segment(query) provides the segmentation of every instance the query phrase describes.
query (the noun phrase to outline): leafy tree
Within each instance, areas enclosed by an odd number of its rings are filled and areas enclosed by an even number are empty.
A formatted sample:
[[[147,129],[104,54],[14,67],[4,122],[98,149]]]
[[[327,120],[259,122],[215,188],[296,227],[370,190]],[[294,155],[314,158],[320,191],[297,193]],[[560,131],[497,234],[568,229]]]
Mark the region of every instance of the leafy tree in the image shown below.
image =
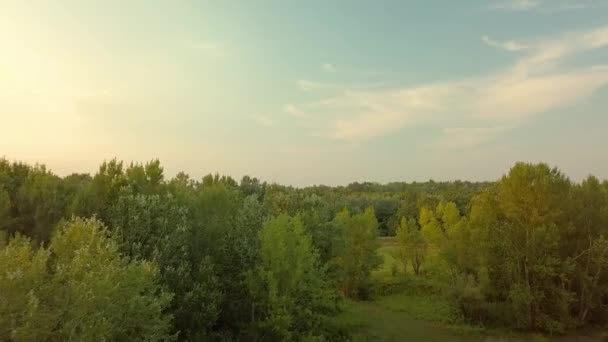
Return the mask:
[[[427,243],[419,229],[414,219],[402,218],[401,223],[396,232],[396,238],[400,248],[398,254],[402,263],[403,263],[404,268],[407,268],[407,264],[410,263],[415,274],[419,275],[423,264],[425,260],[427,251]]]
[[[122,188],[127,186],[127,179],[124,171],[122,162],[113,159],[108,162],[104,161],[88,186],[76,195],[69,207],[69,215],[85,217],[97,216],[103,222],[109,222],[109,209],[118,199]]]
[[[378,228],[380,232],[383,236],[389,235],[389,223],[391,218],[397,212],[399,204],[398,200],[391,198],[383,198],[378,200],[374,201],[374,211],[376,215],[378,222]]]
[[[243,205],[236,214],[236,222],[232,225],[227,226],[223,232],[221,243],[223,247],[218,263],[221,276],[222,290],[224,295],[220,313],[219,324],[232,331],[237,332],[244,330],[251,319],[251,311],[253,307],[253,301],[246,282],[248,272],[254,268],[259,251],[259,244],[258,235],[266,219],[266,215],[262,205],[254,193],[244,199]]]
[[[189,208],[193,202],[194,194],[196,186],[196,182],[190,178],[186,173],[180,172],[173,178],[169,181],[166,188],[168,193],[174,197],[178,204],[184,207]]]
[[[322,335],[327,321],[327,315],[335,312],[335,300],[332,291],[324,280],[324,272],[319,264],[317,255],[313,248],[311,238],[306,232],[299,218],[292,218],[283,214],[269,221],[259,233],[260,248],[255,269],[248,278],[249,288],[255,299],[255,306],[252,311],[258,338],[265,341],[282,341]]]
[[[191,243],[197,247],[193,249],[192,257],[196,260],[200,260],[204,256],[210,256],[214,260],[218,259],[222,251],[222,237],[227,229],[235,224],[235,214],[241,206],[242,200],[241,196],[235,189],[225,185],[222,181],[214,182],[212,177],[205,185],[199,186],[195,191],[194,196],[189,208],[192,216],[191,221],[193,232]]]
[[[396,232],[401,223],[402,218],[406,217],[413,218],[417,221],[419,213],[419,209],[417,206],[417,194],[413,192],[404,192],[403,194],[397,210],[391,218],[388,223],[388,236],[394,236]]]
[[[568,278],[572,264],[560,257],[560,238],[565,222],[564,200],[570,197],[570,183],[560,172],[543,164],[534,165],[518,163],[511,170],[497,185],[494,192],[489,193],[485,201],[480,201],[473,208],[471,225],[480,232],[480,238],[484,238],[483,261],[487,268],[490,287],[486,290],[491,300],[506,301],[516,326],[525,329],[538,329],[555,332],[562,331],[572,323],[568,311],[572,298],[572,294],[565,285],[564,280]]]
[[[301,219],[308,233],[311,235],[314,247],[318,251],[320,260],[324,264],[328,263],[331,259],[335,257],[337,252],[337,247],[341,238],[340,231],[332,221],[335,214],[330,204],[322,197],[315,194],[308,194],[303,197],[298,205],[299,210],[297,214]]]
[[[125,188],[121,195],[109,210],[109,224],[123,254],[132,258],[162,261],[177,251],[169,249],[184,243],[190,230],[187,218],[187,210],[179,206],[170,198],[162,198],[157,195],[149,195],[135,194],[129,189]]]
[[[1,187],[0,188],[0,230],[7,229],[10,224],[10,211],[11,207],[10,196],[8,192]]]
[[[341,291],[344,295],[351,297],[366,298],[370,296],[372,283],[371,278],[371,271],[378,267],[381,263],[381,259],[377,253],[378,244],[376,240],[378,224],[376,220],[373,208],[370,207],[360,214],[352,215],[346,209],[335,216],[334,223],[341,230],[342,242],[337,254],[332,263],[335,268],[336,277]]]
[[[175,329],[182,336],[189,339],[205,336],[214,324],[218,315],[221,296],[216,271],[211,260],[204,256],[199,259],[190,258],[192,254],[197,254],[192,249],[197,247],[190,244],[192,232],[188,222],[186,209],[178,205],[172,197],[161,197],[157,195],[133,195],[131,188],[125,188],[118,200],[109,210],[110,226],[123,254],[135,260],[152,260],[159,266],[159,277],[163,285],[174,294],[170,309],[175,318]]]
[[[163,314],[171,296],[161,291],[156,281],[157,272],[154,264],[147,262],[130,262],[120,256],[117,245],[109,238],[100,222],[93,220],[76,219],[62,225],[53,238],[48,248],[33,249],[27,238],[17,237],[12,239],[7,246],[0,250],[0,266],[4,271],[0,278],[0,338],[4,340],[104,340],[126,341],[139,340],[153,341],[170,339],[168,332],[170,316]]]
[[[276,184],[272,184],[265,187],[264,203],[265,207],[271,215],[289,214],[293,211],[292,208],[294,207],[293,202],[293,198],[287,190],[286,188]]]
[[[573,196],[572,215],[574,223],[563,231],[563,241],[560,253],[575,264],[573,280],[568,286],[577,293],[573,302],[572,309],[576,314],[577,324],[582,325],[590,319],[598,323],[604,323],[595,317],[608,317],[608,308],[601,304],[608,298],[608,280],[605,275],[608,271],[608,265],[606,265],[606,237],[608,237],[608,187],[603,187],[597,178],[590,176],[581,183],[573,188]]]
[[[163,170],[158,159],[149,162],[144,165],[142,164],[135,164],[131,163],[129,167],[125,171],[126,181],[128,185],[135,193],[144,194],[157,194],[161,193],[164,182],[164,177]]]
[[[50,339],[57,324],[58,315],[56,309],[44,304],[49,292],[49,277],[47,269],[49,258],[49,253],[46,249],[34,250],[30,240],[18,234],[15,238],[9,240],[8,245],[0,248],[0,286],[0,339],[6,341],[33,340],[41,340]]]
[[[28,174],[16,191],[13,203],[13,209],[16,214],[13,220],[11,231],[28,235],[41,242],[47,242],[53,229],[63,215],[63,205],[59,191],[59,185],[60,179],[49,171],[43,166],[37,166],[29,170]]]
[[[441,248],[445,245],[446,238],[441,221],[435,216],[437,216],[434,210],[423,207],[420,211],[419,222],[421,229],[422,234],[425,239],[429,242]]]
[[[251,178],[250,176],[245,175],[241,180],[239,187],[241,191],[245,196],[256,195],[258,199],[263,199],[264,195],[264,190],[266,185],[265,183],[261,183],[259,179],[255,178]]]

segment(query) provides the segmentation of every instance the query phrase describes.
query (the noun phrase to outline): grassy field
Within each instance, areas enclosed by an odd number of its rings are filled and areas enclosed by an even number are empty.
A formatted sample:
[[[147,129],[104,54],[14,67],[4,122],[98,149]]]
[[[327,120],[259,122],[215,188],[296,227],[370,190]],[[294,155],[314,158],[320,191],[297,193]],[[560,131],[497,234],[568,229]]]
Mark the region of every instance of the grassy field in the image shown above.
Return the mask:
[[[381,238],[378,253],[383,259],[383,264],[372,274],[378,285],[379,294],[373,301],[358,301],[346,300],[343,306],[343,312],[338,318],[338,323],[352,333],[353,339],[357,341],[461,341],[484,340],[478,330],[462,323],[457,311],[446,299],[433,293],[432,286],[428,284],[418,283],[418,278],[406,274],[411,273],[411,269],[403,267],[402,263],[396,259],[396,247],[395,240],[390,238]]]
[[[460,336],[443,324],[416,319],[409,310],[411,298],[396,296],[387,296],[378,301],[358,302],[347,300],[344,304],[344,311],[338,318],[339,323],[351,333],[354,341],[459,341],[484,340],[479,336]]]
[[[395,257],[396,245],[393,238],[381,238],[378,253],[383,257],[384,263],[372,274],[379,286],[378,294],[373,301],[354,301],[346,299],[343,304],[343,311],[336,319],[338,324],[350,332],[354,341],[474,341],[495,342],[518,341],[603,341],[600,337],[578,336],[551,338],[535,335],[524,335],[472,326],[464,321],[452,303],[441,294],[441,280],[418,277],[414,276],[409,268],[405,269]],[[431,251],[427,261],[430,272],[443,266],[437,254]]]

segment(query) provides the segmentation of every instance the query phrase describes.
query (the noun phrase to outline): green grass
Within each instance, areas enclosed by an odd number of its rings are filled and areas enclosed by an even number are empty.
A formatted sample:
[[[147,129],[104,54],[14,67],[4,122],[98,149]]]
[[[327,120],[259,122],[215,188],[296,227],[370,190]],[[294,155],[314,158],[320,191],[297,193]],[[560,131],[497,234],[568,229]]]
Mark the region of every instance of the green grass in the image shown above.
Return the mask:
[[[384,237],[379,240],[380,246],[377,251],[378,255],[383,259],[383,263],[378,269],[373,272],[375,279],[379,281],[389,281],[404,274],[414,274],[413,270],[410,264],[406,266],[399,260],[397,259],[398,251],[398,246],[395,237]],[[447,265],[441,257],[437,248],[431,246],[427,251],[427,256],[422,268],[422,271],[433,277],[437,277],[443,274],[447,274]],[[392,274],[395,268],[397,271],[397,275]]]
[[[373,272],[374,277],[379,281],[388,280],[394,277],[392,273],[393,266],[396,267],[399,273],[405,273],[407,270],[403,267],[402,263],[395,258],[397,250],[397,246],[392,244],[384,243],[378,248],[378,255],[383,259],[383,263],[378,269]]]
[[[394,238],[381,238],[378,252],[385,262],[372,275],[378,285],[374,301],[355,301],[346,299],[342,306],[342,313],[335,318],[336,324],[349,333],[353,341],[473,341],[496,342],[521,341],[597,341],[597,339],[587,339],[583,336],[562,337],[553,339],[538,335],[527,335],[473,326],[464,321],[456,307],[443,294],[443,288],[450,285],[442,276],[446,274],[446,265],[435,250],[429,251],[424,276],[415,276],[409,267],[404,268],[401,262],[395,259],[397,247]],[[392,271],[397,266],[397,273]]]
[[[343,311],[337,318],[337,323],[351,333],[352,339],[356,341],[471,341],[482,340],[482,336],[468,332],[464,335],[448,325],[439,322],[425,321],[423,317],[432,319],[445,314],[446,308],[440,303],[425,302],[424,298],[418,298],[399,295],[383,297],[381,300],[368,302],[358,302],[346,300],[343,306]]]
[[[432,322],[449,323],[459,323],[461,320],[458,311],[450,302],[438,296],[426,296],[416,295],[400,294],[398,295],[392,295],[379,298],[376,302],[381,307],[394,312],[402,312],[413,318]]]
[[[337,323],[351,333],[354,341],[461,341],[482,340],[481,330],[464,323],[460,317],[458,312],[448,300],[439,295],[442,285],[433,280],[412,275],[412,270],[395,258],[397,248],[394,238],[382,238],[378,252],[384,262],[372,275],[378,285],[376,300],[367,302],[359,301],[345,300],[342,313],[337,317]]]

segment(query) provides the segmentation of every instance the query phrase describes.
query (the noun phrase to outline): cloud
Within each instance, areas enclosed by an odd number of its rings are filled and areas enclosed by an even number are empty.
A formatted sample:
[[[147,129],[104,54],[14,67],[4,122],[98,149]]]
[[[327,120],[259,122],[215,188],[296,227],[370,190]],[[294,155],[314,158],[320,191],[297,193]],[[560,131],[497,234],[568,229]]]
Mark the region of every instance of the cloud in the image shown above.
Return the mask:
[[[303,118],[307,116],[307,114],[302,110],[296,106],[292,104],[288,104],[284,106],[284,111],[290,115],[294,117],[301,118]]]
[[[528,11],[533,11],[548,14],[556,12],[587,9],[597,7],[605,4],[598,0],[506,0],[494,2],[485,9],[505,11],[515,11],[519,12]]]
[[[555,109],[572,105],[591,95],[597,90],[608,83],[608,63],[583,66],[566,62],[578,55],[608,46],[608,25],[584,32],[566,33],[556,37],[526,41],[525,53],[517,57],[510,65],[489,73],[456,80],[449,80],[407,87],[386,87],[368,88],[336,87],[332,96],[327,95],[318,101],[300,105],[309,113],[322,113],[317,122],[326,127],[326,136],[339,141],[358,142],[393,133],[403,128],[422,125],[440,127],[442,137],[438,146],[450,146],[449,141],[453,141],[453,146],[470,147],[477,145],[510,128],[516,127],[532,116]],[[472,134],[476,137],[464,138],[468,134]],[[462,127],[457,129],[445,127]]]
[[[485,35],[481,37],[482,41],[490,46],[509,51],[518,51],[523,50],[527,48],[527,46],[518,43],[514,41],[509,41],[501,42],[494,40],[493,40],[489,37]]]
[[[491,8],[499,10],[522,11],[531,10],[538,7],[543,3],[539,0],[510,0],[508,1],[503,1],[495,3],[491,6]]]
[[[343,84],[323,82],[314,81],[302,79],[296,81],[296,87],[305,92],[342,92],[346,90],[356,90],[376,88],[382,85],[380,84],[375,84],[371,83],[367,84]]]
[[[252,117],[253,121],[258,125],[262,127],[272,127],[276,126],[277,122],[273,119],[269,117],[257,115]]]
[[[335,71],[335,66],[334,68],[333,64],[329,63],[326,63],[322,65],[322,69],[324,69],[324,70],[332,72]]]
[[[325,90],[332,90],[339,89],[341,86],[335,84],[305,80],[300,80],[296,81],[296,86],[301,90],[307,92],[311,92]]]
[[[373,70],[368,70],[357,68],[352,68],[340,66],[336,66],[335,64],[329,63],[325,63],[321,65],[321,69],[322,69],[328,72],[345,74],[363,76],[377,76],[382,74],[381,72]]]
[[[448,127],[441,130],[442,135],[434,146],[443,149],[465,149],[474,148],[482,145],[485,143],[494,139],[508,127],[502,126],[497,126],[495,127]]]
[[[565,0],[561,1],[544,1],[544,6],[540,8],[541,12],[549,14],[556,12],[568,11],[577,10],[581,10],[594,8],[607,5],[606,2],[602,0]]]

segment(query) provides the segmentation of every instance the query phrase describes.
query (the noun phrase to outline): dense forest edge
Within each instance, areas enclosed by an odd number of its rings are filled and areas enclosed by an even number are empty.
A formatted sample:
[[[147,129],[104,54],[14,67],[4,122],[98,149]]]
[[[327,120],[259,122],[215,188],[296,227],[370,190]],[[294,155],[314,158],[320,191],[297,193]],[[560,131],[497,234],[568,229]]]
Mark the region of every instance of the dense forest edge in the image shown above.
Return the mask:
[[[474,339],[500,335],[543,339],[591,332],[600,339],[608,324],[608,181],[590,176],[578,183],[546,164],[517,163],[496,182],[434,182],[354,183],[347,186],[315,186],[300,188],[267,183],[245,175],[240,181],[213,173],[196,181],[183,172],[167,179],[159,161],[126,164],[115,159],[103,162],[95,174],[72,174],[61,178],[42,165],[30,165],[0,157],[0,341],[67,341],[71,340],[150,341],[305,341],[398,340],[408,333],[410,340]],[[419,323],[424,329],[408,328]]]

